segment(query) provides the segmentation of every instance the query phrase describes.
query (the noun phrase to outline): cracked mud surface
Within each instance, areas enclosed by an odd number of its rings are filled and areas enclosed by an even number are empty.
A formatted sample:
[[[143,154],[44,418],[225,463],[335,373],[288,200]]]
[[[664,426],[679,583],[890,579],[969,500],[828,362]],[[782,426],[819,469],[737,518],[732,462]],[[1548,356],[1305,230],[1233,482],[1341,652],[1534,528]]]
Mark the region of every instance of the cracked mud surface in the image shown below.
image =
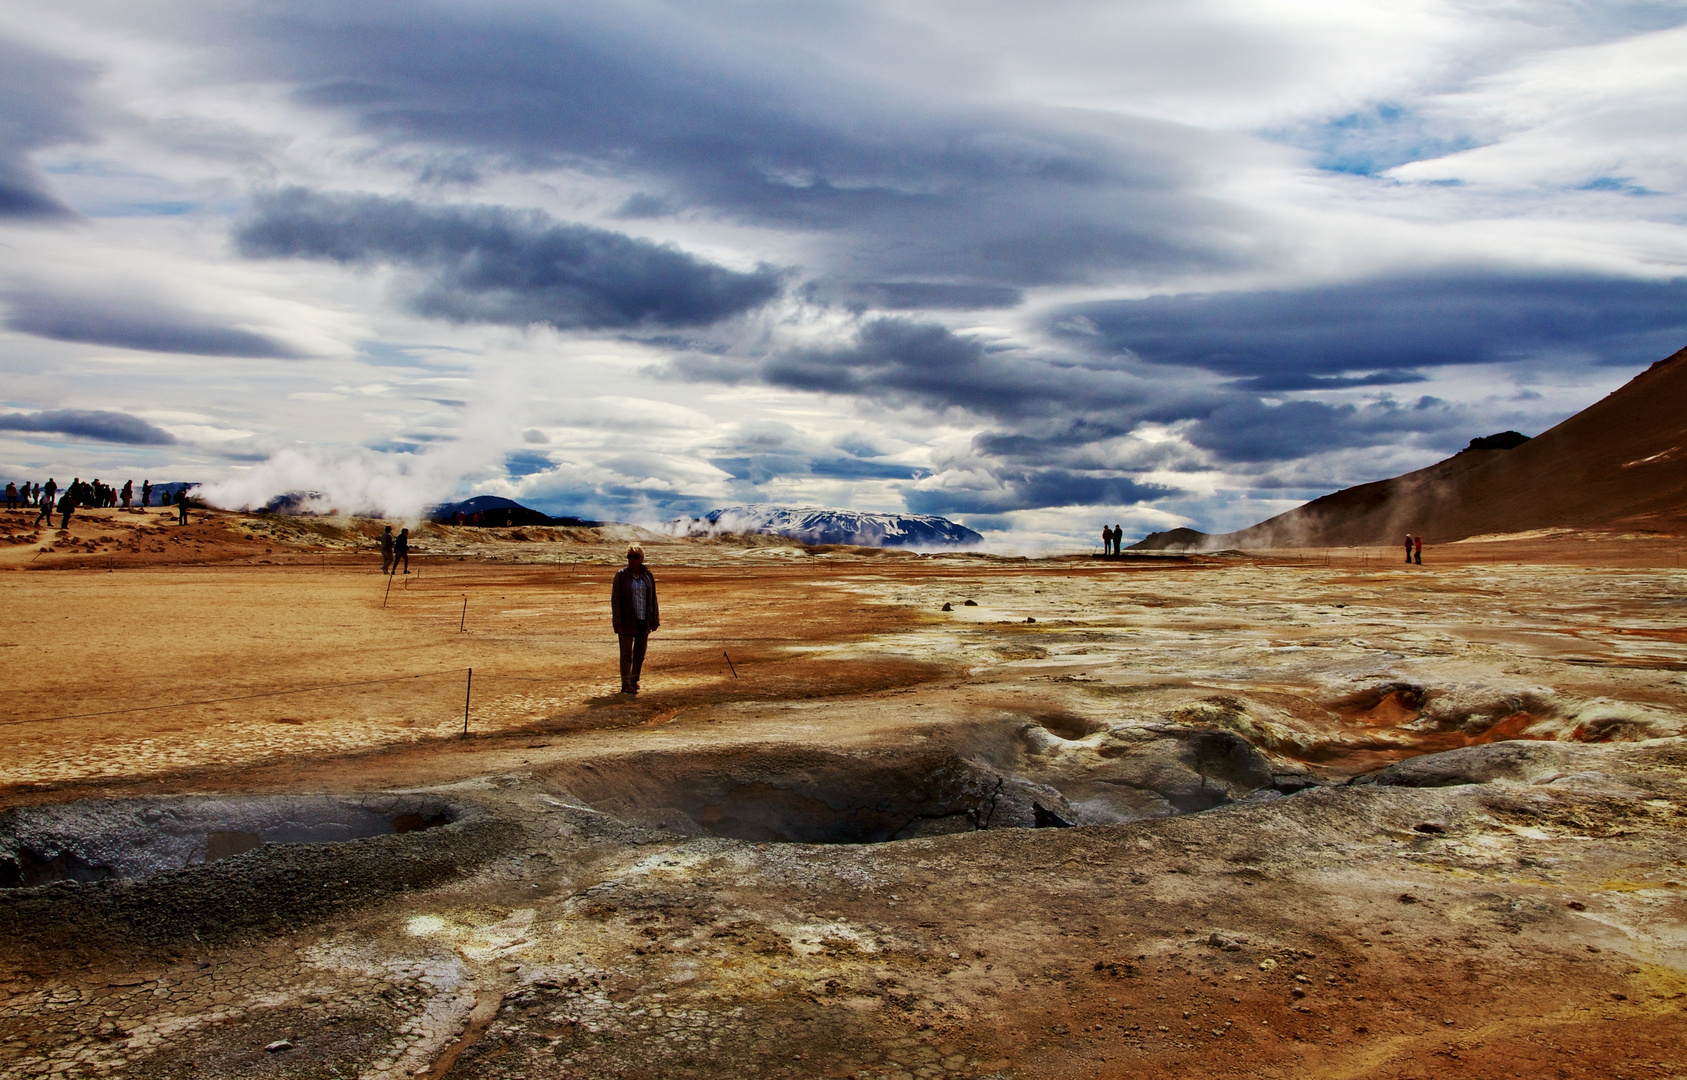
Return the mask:
[[[1,797],[7,807],[210,793],[226,798],[414,792],[462,811],[440,827],[330,844],[276,844],[130,880],[0,890],[0,1075],[171,1077],[1142,1076],[1678,1076],[1687,1057],[1687,684],[1687,576],[1668,568],[1480,563],[1423,569],[1214,560],[1121,566],[653,548],[666,620],[637,700],[613,697],[612,643],[600,613],[606,566],[432,564],[383,610],[374,575],[288,566],[5,574],[6,657],[63,681],[8,705]],[[474,665],[474,739],[454,739],[463,685],[363,689],[45,722],[111,704],[155,705],[234,684],[247,692]],[[894,843],[792,843],[877,814]],[[1032,802],[1084,827],[1029,829]],[[471,632],[455,625],[466,594]]]

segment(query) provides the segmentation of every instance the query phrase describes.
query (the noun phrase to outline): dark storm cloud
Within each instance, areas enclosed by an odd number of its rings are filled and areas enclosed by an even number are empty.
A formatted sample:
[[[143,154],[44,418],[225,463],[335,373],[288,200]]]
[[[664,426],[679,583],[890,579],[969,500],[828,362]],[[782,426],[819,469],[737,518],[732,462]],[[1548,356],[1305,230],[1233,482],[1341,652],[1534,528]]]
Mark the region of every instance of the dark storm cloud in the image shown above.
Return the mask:
[[[45,338],[165,353],[248,358],[296,358],[303,354],[262,334],[204,322],[194,316],[154,306],[131,303],[117,307],[100,300],[40,293],[20,293],[7,296],[11,312],[4,323],[8,329]]]
[[[1323,402],[1298,400],[1270,406],[1255,398],[1236,395],[1206,413],[1188,430],[1189,441],[1228,462],[1281,462],[1317,453],[1398,442],[1411,435],[1449,434],[1451,449],[1464,440],[1463,432],[1474,417],[1435,398],[1426,396],[1408,405],[1386,399],[1364,405],[1330,405]]]
[[[1150,364],[1184,366],[1253,381],[1257,389],[1306,389],[1305,379],[1383,370],[1389,382],[1414,368],[1506,362],[1549,354],[1588,356],[1609,365],[1638,365],[1668,354],[1687,342],[1687,281],[1654,282],[1604,277],[1466,273],[1459,275],[1401,277],[1309,289],[1164,297],[1083,305],[1056,319],[1070,327],[1072,315],[1086,317],[1096,336],[1073,335],[1071,339],[1129,352]]]
[[[734,478],[760,485],[780,477],[809,476],[828,479],[858,480],[873,479],[909,480],[913,478],[914,470],[908,466],[849,457],[811,459],[799,453],[785,454],[763,454],[711,458],[710,463]]]
[[[576,5],[548,8],[300,3],[252,19],[242,13],[211,16],[219,43],[242,39],[237,60],[295,85],[297,101],[343,114],[396,149],[479,153],[512,168],[582,167],[635,179],[641,188],[618,213],[645,218],[693,207],[754,224],[829,234],[834,269],[864,279],[952,276],[959,265],[983,284],[1014,286],[1245,262],[1247,215],[1230,205],[1189,195],[1203,162],[1240,152],[1241,138],[1112,114],[948,104],[929,94],[896,93],[835,69],[800,46],[801,33],[772,29],[740,10]]]
[[[1230,384],[1233,388],[1263,393],[1315,390],[1328,390],[1361,387],[1399,385],[1427,381],[1427,377],[1416,371],[1386,370],[1361,376],[1322,376],[1291,372],[1281,372],[1236,381]]]
[[[770,384],[795,389],[919,403],[938,408],[959,406],[987,416],[1025,416],[1085,407],[1141,405],[1147,400],[1140,385],[1116,370],[1078,365],[1019,349],[993,349],[979,339],[959,335],[938,324],[897,317],[871,319],[860,328],[855,341],[844,347],[788,350],[770,357],[761,364],[758,377]],[[685,369],[700,376],[711,368],[699,361]]]
[[[1003,471],[995,474],[1000,486],[986,490],[906,490],[903,495],[911,512],[934,514],[988,514],[1047,507],[1102,504],[1121,505],[1152,501],[1173,494],[1172,489],[1158,485],[1140,483],[1127,477],[1062,469],[1044,469],[1032,471]]]
[[[325,195],[292,188],[257,198],[251,217],[236,232],[240,253],[253,258],[304,257],[351,263],[391,262],[417,272],[423,281],[410,301],[417,313],[459,321],[524,325],[540,321],[561,328],[698,327],[756,309],[779,294],[779,275],[765,266],[752,273],[735,272],[671,247],[584,225],[561,223],[539,212],[518,212],[490,206],[425,206],[405,199],[358,195]]]
[[[0,219],[46,219],[75,217],[74,212],[53,196],[27,156],[37,149],[79,140],[87,136],[81,117],[83,91],[94,75],[92,67],[0,39]]]
[[[813,282],[803,290],[805,298],[815,302],[840,305],[860,310],[875,309],[893,311],[928,310],[978,310],[1013,308],[1024,301],[1024,293],[1020,289],[997,285],[908,281],[883,281],[879,282]]]
[[[134,445],[170,445],[177,441],[173,435],[143,420],[123,413],[99,410],[53,410],[30,413],[0,414],[0,430],[59,434],[77,438]]]

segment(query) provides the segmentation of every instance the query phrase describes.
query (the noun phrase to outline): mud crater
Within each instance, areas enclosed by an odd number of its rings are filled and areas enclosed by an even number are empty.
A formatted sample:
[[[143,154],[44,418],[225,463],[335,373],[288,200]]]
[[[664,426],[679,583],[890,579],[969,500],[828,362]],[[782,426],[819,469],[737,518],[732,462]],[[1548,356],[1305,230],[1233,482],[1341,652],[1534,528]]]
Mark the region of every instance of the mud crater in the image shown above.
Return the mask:
[[[26,888],[64,881],[89,882],[111,879],[134,879],[236,856],[269,844],[328,844],[433,828],[459,820],[461,809],[437,797],[383,794],[366,796],[172,797],[93,800],[15,809],[0,814],[0,888]]]
[[[1277,785],[1267,760],[1249,743],[1228,733],[1164,728],[1123,733],[1066,726],[1060,735],[1034,723],[978,732],[958,745],[898,747],[850,753],[791,747],[760,747],[619,756],[559,767],[546,775],[551,790],[627,823],[666,832],[752,841],[815,844],[869,844],[975,831],[1105,824],[1199,812],[1250,798],[1266,798],[1301,789],[1305,784]]]

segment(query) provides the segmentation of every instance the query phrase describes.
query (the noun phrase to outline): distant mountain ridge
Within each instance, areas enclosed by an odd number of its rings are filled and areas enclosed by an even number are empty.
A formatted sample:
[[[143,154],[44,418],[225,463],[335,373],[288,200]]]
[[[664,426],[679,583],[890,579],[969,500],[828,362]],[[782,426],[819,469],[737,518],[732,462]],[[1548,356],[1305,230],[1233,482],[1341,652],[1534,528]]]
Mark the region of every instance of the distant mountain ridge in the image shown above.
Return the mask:
[[[961,547],[982,543],[984,536],[962,525],[938,516],[864,512],[818,507],[788,507],[756,504],[713,510],[699,518],[679,518],[667,524],[678,535],[708,535],[718,533],[756,533],[783,536],[809,544],[841,544],[872,547]]]
[[[1463,451],[1429,467],[1388,479],[1336,491],[1245,529],[1227,534],[1207,534],[1187,528],[1152,534],[1130,547],[1148,550],[1208,550],[1289,546],[1367,546],[1400,544],[1407,533],[1421,534],[1429,542],[1444,543],[1479,535],[1505,534],[1552,528],[1687,533],[1687,348],[1655,363],[1611,394],[1532,439],[1511,431],[1473,440]]]
[[[440,504],[430,509],[427,515],[430,520],[443,523],[457,523],[459,513],[462,524],[492,527],[547,525],[574,527],[595,527],[605,523],[571,516],[553,517],[504,497],[483,495],[465,500]]]

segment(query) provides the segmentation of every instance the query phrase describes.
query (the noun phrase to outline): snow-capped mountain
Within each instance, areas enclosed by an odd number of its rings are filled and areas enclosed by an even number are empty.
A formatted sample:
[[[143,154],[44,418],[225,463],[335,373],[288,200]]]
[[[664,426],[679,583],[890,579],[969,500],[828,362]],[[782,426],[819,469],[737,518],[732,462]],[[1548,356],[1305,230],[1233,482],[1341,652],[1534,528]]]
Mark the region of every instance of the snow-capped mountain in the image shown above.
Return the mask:
[[[712,510],[701,518],[679,518],[669,524],[677,535],[706,535],[716,533],[760,533],[789,537],[810,544],[842,544],[879,547],[956,547],[977,544],[984,539],[979,533],[939,516],[865,512],[815,507],[787,507],[757,504]]]

